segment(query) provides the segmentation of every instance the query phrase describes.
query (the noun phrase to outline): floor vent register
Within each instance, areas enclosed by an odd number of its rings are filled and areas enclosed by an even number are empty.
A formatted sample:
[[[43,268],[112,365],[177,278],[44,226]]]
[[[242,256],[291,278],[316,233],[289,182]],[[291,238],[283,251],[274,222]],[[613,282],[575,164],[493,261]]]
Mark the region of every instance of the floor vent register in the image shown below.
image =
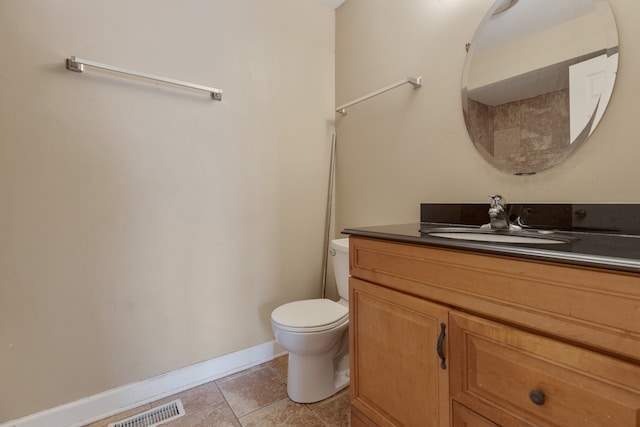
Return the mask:
[[[108,424],[108,427],[154,427],[174,420],[184,415],[185,413],[181,400],[177,399],[168,403],[151,409],[136,415],[117,422]]]

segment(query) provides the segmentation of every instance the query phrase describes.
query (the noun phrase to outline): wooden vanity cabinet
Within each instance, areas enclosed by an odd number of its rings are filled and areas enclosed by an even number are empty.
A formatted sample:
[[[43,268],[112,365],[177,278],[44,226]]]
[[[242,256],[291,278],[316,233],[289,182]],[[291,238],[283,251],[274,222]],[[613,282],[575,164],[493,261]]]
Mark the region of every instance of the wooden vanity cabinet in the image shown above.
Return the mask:
[[[509,426],[640,426],[640,274],[557,264],[351,236],[350,241],[350,340],[352,426],[431,426],[482,427]],[[445,329],[444,340],[441,335],[443,324]]]

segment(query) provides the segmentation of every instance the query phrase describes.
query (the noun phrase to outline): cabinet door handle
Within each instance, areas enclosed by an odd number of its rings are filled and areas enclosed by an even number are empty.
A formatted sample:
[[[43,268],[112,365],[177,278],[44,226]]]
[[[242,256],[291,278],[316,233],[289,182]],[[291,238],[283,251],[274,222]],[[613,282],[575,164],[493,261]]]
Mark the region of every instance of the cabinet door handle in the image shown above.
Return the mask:
[[[545,402],[545,396],[543,392],[539,390],[533,390],[529,392],[529,397],[531,401],[535,404],[539,406],[543,405]]]
[[[443,345],[446,334],[445,335],[446,324],[444,323],[440,323],[441,331],[438,338],[437,345],[437,353],[441,360],[441,366],[440,364],[441,369],[446,369],[446,365],[445,358],[443,351]]]

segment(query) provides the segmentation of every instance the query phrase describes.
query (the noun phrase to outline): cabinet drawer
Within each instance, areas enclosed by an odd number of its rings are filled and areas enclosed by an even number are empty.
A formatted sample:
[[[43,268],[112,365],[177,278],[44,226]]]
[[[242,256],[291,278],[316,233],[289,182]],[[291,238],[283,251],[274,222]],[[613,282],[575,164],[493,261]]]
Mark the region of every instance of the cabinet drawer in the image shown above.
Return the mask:
[[[456,402],[453,402],[452,409],[452,427],[499,427],[498,425],[473,412],[465,407],[461,405]]]
[[[449,318],[451,366],[450,375],[451,397],[465,406],[500,425],[520,426],[640,426],[640,365],[619,360],[597,353],[466,314],[452,313]]]

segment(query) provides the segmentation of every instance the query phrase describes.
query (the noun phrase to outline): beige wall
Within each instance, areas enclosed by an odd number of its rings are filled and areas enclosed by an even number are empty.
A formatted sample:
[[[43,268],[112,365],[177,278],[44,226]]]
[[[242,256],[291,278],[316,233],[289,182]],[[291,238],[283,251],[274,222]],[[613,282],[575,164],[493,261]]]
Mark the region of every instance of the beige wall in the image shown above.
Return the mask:
[[[0,422],[272,340],[269,312],[283,302],[320,295],[322,250],[331,135],[334,123],[334,10],[315,0],[135,0],[1,0],[0,5],[0,253]],[[64,59],[70,55],[224,89],[223,102],[212,101],[207,95],[92,70],[79,75],[65,70]]]
[[[468,1],[464,0],[349,0],[336,10],[336,101],[339,105],[407,76],[423,75],[423,87],[415,90],[406,85],[352,107],[346,117],[337,117],[338,148],[337,153],[336,228],[410,222],[419,222],[419,203],[424,202],[488,202],[488,194],[501,193],[510,202],[611,202],[640,203],[640,179],[637,170],[640,159],[640,127],[636,126],[640,83],[636,70],[640,68],[640,52],[635,45],[640,38],[640,3],[636,0],[610,0],[618,25],[620,45],[620,61],[617,83],[606,114],[591,139],[563,164],[534,176],[517,177],[500,172],[489,165],[476,151],[467,134],[461,108],[460,89],[467,44],[493,0]]]

